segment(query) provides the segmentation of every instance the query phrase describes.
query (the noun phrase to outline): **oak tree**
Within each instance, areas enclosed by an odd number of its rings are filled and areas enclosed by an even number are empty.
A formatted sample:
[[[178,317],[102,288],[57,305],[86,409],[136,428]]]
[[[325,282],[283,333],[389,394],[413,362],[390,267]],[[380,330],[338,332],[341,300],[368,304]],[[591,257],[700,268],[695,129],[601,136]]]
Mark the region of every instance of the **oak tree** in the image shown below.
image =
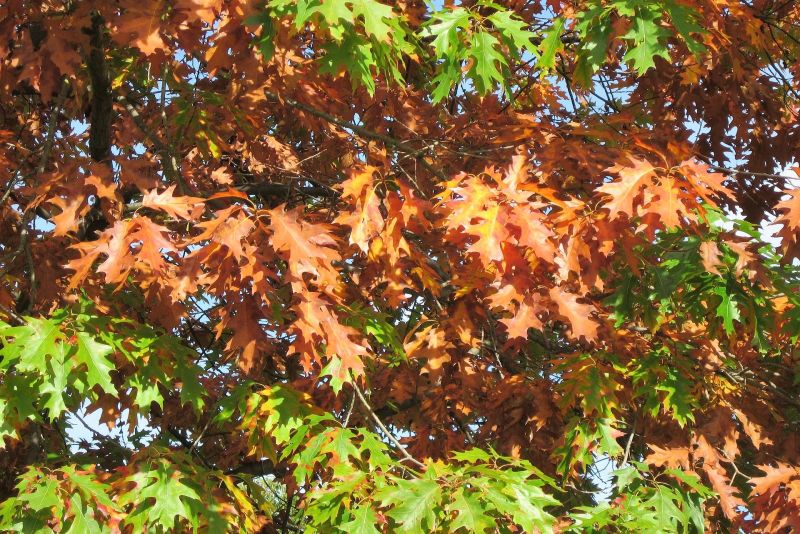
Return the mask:
[[[6,0],[0,11],[0,530],[31,532],[584,532],[792,531],[800,528],[800,194],[792,170],[800,150],[800,5],[788,0],[474,0],[427,2],[419,0]]]

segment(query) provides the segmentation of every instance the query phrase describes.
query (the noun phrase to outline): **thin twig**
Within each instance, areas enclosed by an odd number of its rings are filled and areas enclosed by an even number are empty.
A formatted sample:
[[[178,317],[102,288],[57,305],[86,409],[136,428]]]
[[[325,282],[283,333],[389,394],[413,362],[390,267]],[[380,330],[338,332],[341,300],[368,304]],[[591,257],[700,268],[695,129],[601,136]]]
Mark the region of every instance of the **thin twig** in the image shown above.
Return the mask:
[[[637,421],[636,416],[631,426],[630,431],[625,448],[623,457],[621,462],[620,467],[624,466],[628,461],[630,455],[633,439],[635,435],[636,425]]]
[[[347,426],[348,428],[349,423],[353,410],[355,404],[355,400],[356,396],[354,394],[351,398],[351,400],[350,405],[346,414],[346,416],[342,426],[346,428]]]
[[[353,386],[356,395],[370,416],[381,430],[400,452],[406,460],[424,469],[426,465],[409,454],[405,448],[394,436],[387,428],[375,413],[363,394],[359,386],[354,381]]]
[[[121,96],[117,99],[126,109],[136,125],[152,143],[160,157],[165,174],[170,180],[174,180],[178,185],[182,194],[186,194],[187,189],[181,173],[180,163],[169,146],[163,141],[149,128],[129,97],[125,96]]]
[[[29,312],[35,304],[37,289],[37,282],[35,272],[35,266],[29,244],[30,225],[36,214],[35,210],[27,209],[22,220],[19,244],[15,252],[8,261],[9,263],[20,253],[24,252],[27,266],[29,271],[28,276],[29,280],[28,297],[28,302],[23,314]],[[45,140],[37,169],[37,174],[42,174],[46,170],[54,142],[57,120],[67,95],[69,87],[68,79],[64,79],[54,108],[48,120]]]
[[[350,130],[359,136],[379,141],[400,151],[411,155],[417,159],[423,167],[443,181],[448,180],[445,174],[442,170],[438,169],[425,160],[424,155],[427,148],[418,149],[398,139],[376,132],[334,116],[324,111],[312,107],[287,97],[281,97],[267,91],[265,94],[267,98],[274,102],[283,102],[292,107],[311,114],[323,119],[328,122]]]

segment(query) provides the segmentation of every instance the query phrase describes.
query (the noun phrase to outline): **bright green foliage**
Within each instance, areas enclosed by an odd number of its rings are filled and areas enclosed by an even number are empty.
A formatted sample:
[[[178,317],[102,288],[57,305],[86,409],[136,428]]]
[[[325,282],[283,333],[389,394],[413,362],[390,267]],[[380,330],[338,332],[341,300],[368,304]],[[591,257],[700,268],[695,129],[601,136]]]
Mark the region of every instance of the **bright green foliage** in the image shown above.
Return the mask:
[[[134,412],[148,414],[153,403],[163,407],[164,400],[159,385],[172,387],[171,381],[181,380],[181,401],[199,410],[204,406],[204,395],[198,383],[198,377],[202,372],[191,359],[192,352],[171,337],[158,332],[150,327],[96,315],[85,301],[78,310],[59,313],[48,319],[29,318],[25,324],[13,327],[0,324],[0,338],[2,342],[0,370],[6,375],[0,388],[0,436],[14,436],[27,419],[37,421],[44,417],[54,422],[66,412],[76,410],[83,399],[96,400],[103,394],[118,397],[125,391],[135,392]],[[115,368],[127,362],[137,363],[136,370],[121,384],[113,379]]]
[[[0,529],[25,532],[48,532],[59,531],[76,533],[95,533],[111,531],[108,525],[109,515],[120,510],[119,506],[110,498],[111,486],[101,481],[92,468],[80,468],[71,464],[54,470],[30,468],[21,477],[16,487],[18,494],[0,505]]]
[[[129,466],[110,476],[92,468],[69,465],[56,469],[32,467],[21,477],[17,486],[18,494],[0,505],[0,529],[28,532],[111,532],[121,517],[123,528],[132,528],[134,532],[158,532],[171,531],[189,526],[196,531],[226,532],[229,526],[216,500],[221,488],[225,488],[244,510],[253,513],[241,491],[224,474],[199,467],[183,453],[152,445],[131,458]],[[243,524],[250,521],[249,517],[243,519]]]
[[[439,527],[437,516],[439,511],[435,505],[442,498],[440,485],[434,480],[423,478],[409,480],[398,480],[395,486],[387,486],[377,495],[381,500],[381,505],[391,507],[389,515],[398,525],[401,531],[406,532],[433,531]]]
[[[620,16],[630,21],[628,32],[618,36],[628,48],[624,58],[640,75],[653,67],[655,57],[669,58],[667,42],[676,33],[693,54],[700,54],[706,49],[696,37],[704,32],[697,22],[695,13],[689,7],[673,2],[620,0],[592,3],[571,22],[560,16],[541,34],[535,33],[511,11],[493,2],[483,1],[474,7],[451,6],[432,13],[430,19],[415,32],[386,4],[373,0],[303,0],[299,2],[271,0],[267,10],[248,19],[248,23],[261,29],[254,44],[268,60],[273,54],[274,18],[288,16],[293,18],[295,29],[299,31],[310,23],[330,35],[331,40],[321,61],[320,72],[335,75],[346,70],[354,85],[362,85],[372,95],[375,90],[375,75],[382,74],[399,84],[405,81],[399,66],[403,55],[417,56],[433,66],[431,98],[436,102],[448,96],[465,75],[482,96],[499,88],[506,90],[512,61],[528,60],[527,55],[538,57],[538,65],[545,70],[554,68],[556,55],[566,48],[561,38],[569,32],[579,37],[576,72],[579,81],[586,83],[605,60],[613,27]]]
[[[501,68],[507,65],[506,61],[498,49],[499,41],[494,36],[487,32],[480,31],[473,34],[469,54],[469,58],[474,61],[474,65],[471,70],[474,74],[474,79],[479,92],[484,93],[488,91],[493,86],[496,81],[502,80]]]
[[[686,368],[693,363],[690,354],[691,346],[681,342],[675,342],[643,356],[632,363],[627,372],[632,381],[635,395],[643,401],[643,409],[654,417],[661,413],[669,414],[681,427],[694,420],[693,412],[699,405],[696,388],[686,377],[691,375]]]
[[[433,79],[434,88],[432,94],[434,101],[438,101],[447,96],[454,85],[460,81],[464,70],[480,94],[485,94],[499,87],[506,89],[505,84],[509,67],[508,57],[518,59],[525,53],[536,53],[532,39],[536,36],[523,23],[510,12],[492,4],[496,10],[486,17],[475,11],[459,6],[433,13],[431,19],[423,28],[422,36],[430,39],[438,71]]]
[[[200,489],[195,486],[197,478],[191,473],[185,473],[180,470],[179,466],[164,458],[158,457],[158,450],[151,450],[151,456],[138,463],[138,470],[123,480],[123,484],[132,484],[131,490],[118,499],[121,506],[131,505],[132,509],[125,521],[137,531],[160,526],[166,529],[173,529],[180,518],[186,519],[197,528],[200,515],[204,515],[210,524],[221,523],[222,519],[215,511],[213,501],[203,500],[200,494]]]
[[[312,23],[319,29],[329,34],[333,42],[325,47],[326,53],[322,60],[320,72],[337,75],[342,71],[348,71],[353,84],[364,86],[371,95],[375,90],[375,76],[380,73],[397,82],[403,81],[399,66],[402,55],[414,52],[410,32],[389,5],[373,0],[302,0],[296,3],[283,0],[271,0],[268,4],[268,11],[252,19],[252,23],[262,25],[261,35],[257,43],[266,59],[270,58],[273,51],[271,40],[273,29],[272,17],[293,16],[296,30],[301,30],[307,23]]]
[[[620,288],[608,301],[614,307],[617,326],[637,318],[653,329],[668,320],[678,323],[689,320],[698,320],[709,315],[717,317],[719,327],[733,340],[741,330],[735,327],[744,313],[754,317],[752,334],[756,345],[763,336],[763,332],[773,321],[773,306],[764,296],[764,288],[748,279],[748,273],[737,270],[738,253],[724,245],[720,246],[721,257],[715,273],[704,265],[701,253],[702,241],[696,237],[687,237],[675,232],[661,234],[655,244],[647,251],[653,262],[647,270],[642,271],[642,277],[635,278],[632,273],[626,275]],[[770,276],[774,280],[784,276],[782,267],[773,263]],[[713,232],[706,238],[713,243]]]
[[[624,58],[640,75],[655,66],[654,58],[661,57],[669,62],[667,42],[673,34],[665,25],[669,22],[690,51],[694,54],[702,54],[706,49],[695,37],[705,32],[697,23],[696,14],[688,7],[672,1],[653,1],[615,0],[610,2],[594,2],[577,16],[576,29],[583,39],[578,54],[577,72],[582,83],[587,84],[591,76],[605,61],[607,51],[611,34],[618,17],[625,17],[629,22],[629,30],[623,35],[619,36],[625,43],[628,49]]]
[[[384,352],[388,360],[392,362],[397,362],[407,359],[402,343],[394,326],[387,321],[387,317],[371,309],[355,304],[342,310],[346,316],[342,324],[353,327],[367,335],[373,341],[372,345],[376,353]]]
[[[572,532],[604,532],[611,528],[624,532],[691,532],[693,528],[698,532],[704,532],[703,502],[714,496],[713,492],[701,484],[696,475],[673,469],[668,469],[662,474],[652,475],[645,464],[635,462],[635,465],[623,467],[615,472],[619,497],[613,495],[611,502],[606,502],[590,507],[580,507],[569,516],[575,521],[568,530]]]
[[[661,57],[668,60],[669,56],[666,47],[663,46],[663,42],[670,32],[657,24],[657,11],[639,8],[633,18],[633,27],[622,37],[631,41],[630,49],[623,58],[632,64],[637,72],[642,73],[655,66],[654,57]]]
[[[76,334],[77,342],[77,351],[75,355],[78,364],[85,364],[87,369],[87,378],[91,386],[99,385],[104,392],[112,394],[116,391],[113,384],[110,379],[110,373],[114,368],[112,362],[107,359],[107,356],[113,352],[113,347],[97,342],[88,332],[79,332]]]
[[[542,50],[539,62],[542,67],[548,69],[553,67],[555,63],[555,58],[559,49],[563,49],[563,45],[561,41],[561,35],[564,29],[566,21],[562,18],[556,18],[551,28],[547,31],[546,36],[542,41],[541,50]]]
[[[310,480],[315,471],[330,469],[334,480],[313,490],[306,510],[310,526],[325,533],[337,526],[351,525],[356,532],[374,532],[378,513],[387,519],[393,531],[416,532],[440,529],[469,532],[485,530],[510,517],[527,531],[550,528],[555,520],[545,509],[559,502],[543,489],[556,490],[555,483],[526,461],[505,458],[477,449],[455,455],[451,463],[429,462],[423,472],[418,472],[410,465],[401,468],[392,458],[390,449],[381,437],[370,430],[342,428],[336,420],[314,409],[309,398],[289,388],[275,386],[249,395],[235,394],[220,414],[227,416],[237,410],[243,411],[242,428],[248,428],[252,450],[268,457],[275,455],[293,464],[298,484]]]

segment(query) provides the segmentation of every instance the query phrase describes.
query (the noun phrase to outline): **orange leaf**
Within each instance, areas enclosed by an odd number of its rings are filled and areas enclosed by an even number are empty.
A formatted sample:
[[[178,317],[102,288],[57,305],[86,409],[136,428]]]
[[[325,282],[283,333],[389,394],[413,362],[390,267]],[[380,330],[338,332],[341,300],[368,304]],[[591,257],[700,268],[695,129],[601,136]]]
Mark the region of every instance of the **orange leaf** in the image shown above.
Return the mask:
[[[559,287],[552,287],[549,292],[550,298],[558,307],[559,314],[566,318],[571,325],[572,329],[572,333],[575,338],[583,337],[588,341],[596,340],[597,334],[598,324],[590,318],[590,314],[596,310],[594,306],[577,302],[578,296],[564,291]]]
[[[173,196],[176,185],[172,185],[160,194],[154,189],[143,195],[142,202],[142,206],[148,208],[160,210],[173,217],[187,220],[196,218],[203,210],[203,199],[197,197],[183,196]]]
[[[655,173],[655,169],[648,161],[630,157],[631,165],[616,165],[606,171],[620,176],[620,180],[602,185],[596,190],[612,197],[604,204],[610,213],[610,221],[618,218],[620,213],[624,213],[631,217],[635,214],[633,204],[635,200],[641,193],[641,188],[651,183]]]

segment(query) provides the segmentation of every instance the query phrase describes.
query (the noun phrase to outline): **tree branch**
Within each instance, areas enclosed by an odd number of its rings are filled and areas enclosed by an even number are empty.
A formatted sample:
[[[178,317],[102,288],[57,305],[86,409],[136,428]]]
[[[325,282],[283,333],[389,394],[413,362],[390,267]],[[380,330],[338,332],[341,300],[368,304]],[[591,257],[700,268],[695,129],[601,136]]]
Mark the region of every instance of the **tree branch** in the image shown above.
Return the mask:
[[[405,459],[421,468],[425,468],[425,464],[410,455],[403,445],[399,442],[383,423],[373,410],[361,390],[357,383],[353,382],[352,385],[357,396],[367,412],[376,424],[392,443],[398,449]]]
[[[111,153],[112,90],[107,63],[105,59],[104,40],[104,19],[96,13],[92,16],[91,49],[87,65],[91,83],[91,103],[89,144],[91,157],[94,161],[105,162],[109,160]]]

